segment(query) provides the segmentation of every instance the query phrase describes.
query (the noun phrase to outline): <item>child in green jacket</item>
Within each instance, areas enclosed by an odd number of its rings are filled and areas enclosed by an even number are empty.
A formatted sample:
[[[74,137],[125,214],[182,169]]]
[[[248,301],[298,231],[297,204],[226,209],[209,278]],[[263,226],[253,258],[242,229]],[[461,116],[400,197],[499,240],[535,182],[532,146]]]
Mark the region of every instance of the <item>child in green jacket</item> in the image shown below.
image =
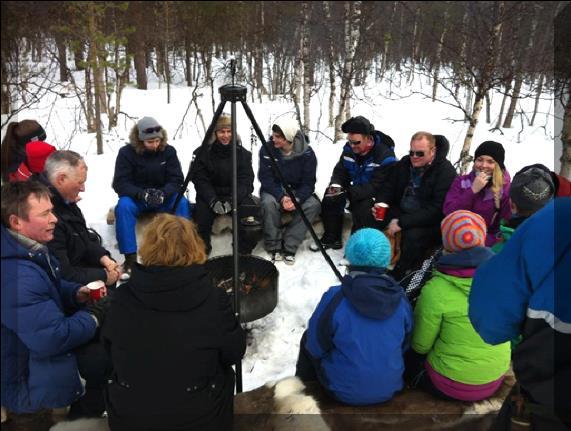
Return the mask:
[[[486,226],[484,219],[477,214],[462,209],[448,215],[441,223],[443,245],[445,252],[438,262],[433,276],[424,287],[418,301],[414,312],[415,322],[411,344],[413,351],[406,359],[406,376],[411,386],[421,388],[446,399],[455,399],[465,401],[476,401],[490,397],[500,386],[510,363],[510,344],[506,343],[495,346],[485,343],[474,329],[468,317],[468,300],[474,272],[479,265],[493,256],[493,252],[485,246]]]

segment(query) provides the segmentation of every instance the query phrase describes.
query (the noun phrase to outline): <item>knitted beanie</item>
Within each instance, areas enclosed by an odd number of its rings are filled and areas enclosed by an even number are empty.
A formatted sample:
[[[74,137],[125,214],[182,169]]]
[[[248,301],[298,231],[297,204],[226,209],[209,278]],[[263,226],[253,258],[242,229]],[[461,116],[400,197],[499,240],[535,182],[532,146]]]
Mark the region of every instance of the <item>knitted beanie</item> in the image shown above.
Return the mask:
[[[500,143],[493,141],[485,141],[475,150],[474,160],[483,155],[491,157],[495,162],[499,164],[501,169],[505,171],[504,159],[505,161],[505,151],[503,147]]]
[[[215,128],[215,132],[219,131],[226,128],[231,128],[231,118],[230,114],[222,113],[219,117],[216,123]]]
[[[359,116],[351,118],[342,124],[342,131],[345,133],[354,133],[366,135],[373,135],[375,131],[375,127],[371,124],[369,120],[362,116]]]
[[[481,247],[485,246],[486,233],[487,231],[485,220],[478,214],[465,210],[457,210],[448,215],[441,223],[442,239],[444,249],[450,252],[456,252],[464,249],[468,249],[479,246]]]
[[[26,161],[28,167],[32,173],[40,173],[43,171],[46,160],[48,156],[56,150],[54,146],[42,141],[32,141],[27,143],[25,148],[26,154]]]
[[[537,167],[526,167],[515,174],[511,183],[509,193],[510,198],[520,211],[525,211],[534,212],[540,209],[550,200],[554,197],[555,190],[555,186],[549,172]]]
[[[299,129],[297,121],[291,118],[283,117],[275,121],[274,125],[278,127],[285,138],[288,142],[292,143]]]
[[[345,252],[345,256],[352,266],[367,266],[372,267],[385,268],[389,265],[391,257],[391,249],[389,241],[381,231],[371,228],[363,228],[352,234],[346,245]]]
[[[162,128],[158,122],[154,118],[150,117],[144,117],[137,122],[138,133],[138,137],[140,141],[148,140],[152,139],[157,138],[163,139],[163,135]]]

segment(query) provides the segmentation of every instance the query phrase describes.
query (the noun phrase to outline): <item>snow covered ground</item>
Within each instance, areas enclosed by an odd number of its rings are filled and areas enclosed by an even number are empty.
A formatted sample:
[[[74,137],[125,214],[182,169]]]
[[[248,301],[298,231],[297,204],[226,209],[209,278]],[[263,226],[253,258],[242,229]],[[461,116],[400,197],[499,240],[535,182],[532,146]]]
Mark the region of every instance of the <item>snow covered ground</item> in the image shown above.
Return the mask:
[[[102,235],[104,244],[118,261],[123,261],[116,247],[114,227],[106,224],[107,210],[116,203],[117,197],[111,186],[116,155],[120,147],[125,144],[130,129],[136,120],[144,116],[154,116],[169,132],[170,142],[177,150],[186,175],[192,153],[201,143],[204,132],[193,107],[189,111],[179,133],[174,136],[187,108],[192,90],[182,84],[171,89],[172,103],[166,104],[166,89],[154,81],[147,92],[128,87],[123,94],[121,110],[132,117],[120,116],[118,128],[104,135],[104,155],[96,155],[95,135],[76,131],[77,101],[74,97],[46,99],[32,109],[23,112],[18,119],[34,118],[45,126],[49,142],[61,149],[71,149],[85,156],[89,169],[86,191],[80,204],[89,225]],[[309,234],[297,253],[295,266],[276,263],[279,271],[279,303],[274,312],[262,319],[248,324],[252,335],[243,363],[244,391],[294,373],[300,337],[305,329],[308,319],[324,291],[336,282],[336,277],[320,254],[308,250],[311,240]],[[458,159],[468,124],[463,122],[460,111],[442,103],[434,103],[415,92],[432,90],[430,84],[418,78],[410,86],[398,88],[393,83],[390,97],[387,83],[380,84],[370,83],[367,88],[356,88],[351,107],[352,115],[364,115],[377,127],[396,141],[396,155],[401,158],[408,151],[409,141],[414,132],[422,130],[445,135],[451,143],[450,159],[453,163]],[[554,149],[555,141],[560,142],[553,129],[553,102],[545,94],[535,126],[523,128],[519,118],[514,119],[514,128],[492,133],[487,130],[493,126],[483,123],[484,111],[475,134],[471,154],[483,140],[495,140],[506,146],[506,167],[512,175],[523,166],[533,163],[542,163],[553,169],[561,148]],[[316,192],[321,197],[341,152],[342,142],[332,144],[333,131],[326,126],[328,92],[325,87],[313,98],[311,109],[311,131],[318,130],[323,133],[309,132],[311,143],[317,155],[318,165]],[[268,135],[273,121],[280,115],[294,115],[293,104],[282,99],[249,104],[261,129]],[[242,107],[238,105],[238,131],[246,148],[252,150],[255,172],[257,172],[259,144],[253,133]],[[229,232],[213,238],[213,256],[231,253]],[[207,123],[212,117],[210,89],[204,88],[199,103]],[[522,100],[517,107],[531,117],[534,100]],[[502,95],[493,93],[492,120],[494,125]],[[340,250],[329,253],[335,264],[339,265],[344,253]],[[260,243],[253,253],[268,258]],[[191,183],[189,190],[189,199],[194,200],[195,193]],[[321,234],[322,227],[318,224],[316,233]],[[259,183],[256,178],[255,189],[259,191]],[[224,111],[230,112],[230,103]],[[216,104],[220,100],[216,91]]]

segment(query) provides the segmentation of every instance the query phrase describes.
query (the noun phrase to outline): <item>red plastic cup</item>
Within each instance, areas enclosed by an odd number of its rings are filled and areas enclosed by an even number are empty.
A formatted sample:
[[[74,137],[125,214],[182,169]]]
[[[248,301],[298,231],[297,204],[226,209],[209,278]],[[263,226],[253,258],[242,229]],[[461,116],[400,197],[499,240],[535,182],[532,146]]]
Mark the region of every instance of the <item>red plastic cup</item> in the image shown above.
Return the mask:
[[[95,302],[99,301],[101,299],[106,295],[104,287],[105,287],[105,283],[103,281],[99,280],[97,281],[91,282],[87,284],[88,289],[89,287],[90,294],[90,298]]]
[[[375,203],[374,206],[375,215],[375,219],[379,221],[383,221],[384,219],[389,206],[386,203],[383,202],[379,203]]]

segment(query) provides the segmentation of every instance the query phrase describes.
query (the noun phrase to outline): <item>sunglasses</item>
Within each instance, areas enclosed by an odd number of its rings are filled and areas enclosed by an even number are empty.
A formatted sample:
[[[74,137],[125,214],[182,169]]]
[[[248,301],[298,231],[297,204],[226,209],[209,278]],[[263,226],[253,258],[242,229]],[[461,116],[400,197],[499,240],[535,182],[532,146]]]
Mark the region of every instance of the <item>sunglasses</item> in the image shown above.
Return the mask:
[[[161,126],[155,126],[157,127],[152,127],[144,129],[143,132],[143,133],[148,134],[152,133],[159,132],[163,129],[162,128]]]
[[[424,157],[425,153],[424,151],[411,151],[413,150],[409,151],[409,156],[412,157]]]
[[[361,144],[361,141],[355,141],[350,140],[346,141],[352,146],[359,145]]]

